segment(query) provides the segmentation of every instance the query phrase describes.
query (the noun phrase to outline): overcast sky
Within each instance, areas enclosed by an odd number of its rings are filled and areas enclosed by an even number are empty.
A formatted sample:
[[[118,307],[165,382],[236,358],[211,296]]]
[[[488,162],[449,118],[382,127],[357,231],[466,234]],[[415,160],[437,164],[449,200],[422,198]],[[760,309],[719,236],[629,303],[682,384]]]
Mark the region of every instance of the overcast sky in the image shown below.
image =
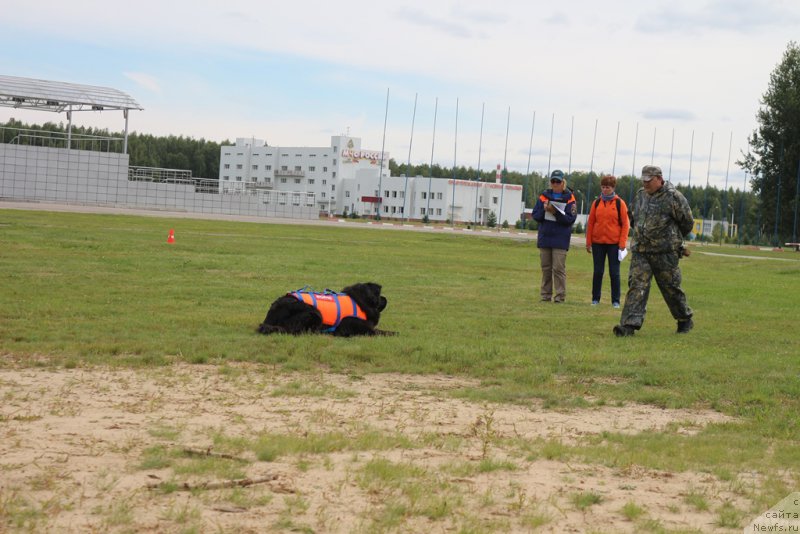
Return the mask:
[[[142,0],[132,3],[41,0],[15,3],[0,16],[0,74],[110,87],[129,93],[145,110],[131,113],[129,130],[158,135],[175,134],[218,141],[254,136],[276,146],[329,146],[331,135],[346,133],[362,138],[362,148],[388,151],[397,162],[430,163],[471,166],[488,170],[505,161],[508,168],[522,172],[562,169],[628,174],[646,164],[658,163],[674,182],[723,186],[743,187],[745,176],[735,163],[756,125],[755,116],[772,73],[791,40],[800,38],[800,2],[793,0],[605,0],[418,1],[276,1]],[[75,123],[121,130],[125,124],[119,111],[75,113]],[[28,122],[65,121],[63,116],[0,108],[0,123],[12,117]]]

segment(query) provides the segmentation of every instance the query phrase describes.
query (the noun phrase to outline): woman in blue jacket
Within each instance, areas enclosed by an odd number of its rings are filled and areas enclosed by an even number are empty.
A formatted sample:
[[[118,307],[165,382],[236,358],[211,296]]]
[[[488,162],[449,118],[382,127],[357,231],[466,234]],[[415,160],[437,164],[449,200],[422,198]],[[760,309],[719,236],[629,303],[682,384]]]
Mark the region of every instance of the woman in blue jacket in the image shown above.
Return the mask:
[[[559,303],[564,302],[566,295],[566,258],[570,243],[572,228],[577,216],[576,201],[572,191],[566,187],[566,180],[561,170],[554,170],[550,177],[551,188],[544,191],[537,201],[532,213],[532,218],[538,222],[537,248],[539,248],[542,273],[540,293],[542,301]]]

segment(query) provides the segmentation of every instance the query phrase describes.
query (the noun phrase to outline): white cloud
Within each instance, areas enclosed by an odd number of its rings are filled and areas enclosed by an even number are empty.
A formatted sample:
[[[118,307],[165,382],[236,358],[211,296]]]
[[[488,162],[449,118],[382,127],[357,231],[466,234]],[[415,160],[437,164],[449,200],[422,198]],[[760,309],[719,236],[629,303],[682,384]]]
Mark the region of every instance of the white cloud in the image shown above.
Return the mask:
[[[135,72],[124,72],[123,75],[134,82],[139,86],[150,91],[157,93],[161,93],[161,87],[156,77],[145,73]]]
[[[0,59],[0,70],[47,79],[115,86],[122,71],[129,91],[147,109],[132,122],[137,129],[217,139],[254,135],[275,144],[326,145],[329,134],[349,128],[373,149],[382,143],[386,88],[392,92],[385,148],[400,160],[406,160],[414,95],[419,94],[412,158],[416,163],[430,161],[434,97],[440,97],[435,159],[448,166],[454,162],[455,99],[459,99],[458,165],[477,165],[481,104],[487,105],[480,159],[486,169],[504,158],[507,109],[512,107],[508,152],[509,166],[526,167],[532,114],[538,112],[532,151],[533,167],[593,165],[607,170],[634,167],[635,127],[640,126],[636,159],[673,153],[667,131],[675,130],[675,171],[686,173],[690,136],[696,130],[695,165],[712,132],[722,137],[734,130],[735,154],[755,125],[754,116],[771,72],[800,25],[800,3],[786,0],[660,0],[644,3],[633,0],[562,0],[557,6],[545,0],[501,0],[489,4],[472,0],[405,0],[401,5],[364,0],[272,2],[232,0],[227,3],[141,0],[123,18],[98,0],[73,3],[39,0],[5,12],[0,23],[0,45],[10,30],[24,32],[31,42],[48,39],[52,46],[36,52],[30,47]],[[88,49],[114,50],[116,57],[92,67],[91,79],[65,79],[62,58],[74,46],[79,56]],[[727,147],[712,154],[714,168],[724,168]],[[599,122],[594,159],[591,163],[594,122]],[[549,126],[556,115],[551,156]],[[660,132],[653,151],[652,131]]]

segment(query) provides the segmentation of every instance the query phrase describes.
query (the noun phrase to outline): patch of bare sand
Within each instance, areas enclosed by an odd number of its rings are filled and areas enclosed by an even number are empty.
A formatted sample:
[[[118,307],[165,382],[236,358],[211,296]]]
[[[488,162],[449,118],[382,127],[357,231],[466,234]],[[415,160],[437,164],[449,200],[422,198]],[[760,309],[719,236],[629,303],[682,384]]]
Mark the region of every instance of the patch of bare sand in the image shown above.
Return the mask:
[[[468,380],[437,376],[372,375],[360,378],[326,374],[277,375],[256,365],[213,366],[177,366],[145,370],[89,369],[2,369],[0,377],[0,528],[70,532],[133,531],[173,532],[192,525],[200,531],[258,532],[297,529],[319,532],[373,531],[392,526],[398,530],[441,532],[470,528],[486,531],[526,532],[543,521],[542,532],[634,531],[637,526],[619,511],[629,501],[646,510],[646,516],[669,528],[717,530],[714,510],[721,502],[738,500],[725,483],[699,473],[662,473],[633,466],[623,470],[525,456],[523,444],[552,440],[568,444],[604,431],[635,433],[675,426],[687,433],[728,418],[712,411],[667,410],[641,405],[556,411],[535,407],[470,402],[449,396],[448,391],[478,385]],[[348,450],[324,454],[281,455],[272,462],[257,461],[251,451],[242,465],[248,479],[269,478],[267,482],[242,488],[165,493],[147,487],[173,478],[171,469],[142,469],[146,449],[160,445],[177,452],[186,447],[213,450],[215,435],[252,440],[264,434],[306,436],[338,431],[352,436],[367,429],[407,437],[414,445],[383,450]],[[365,467],[377,459],[415,467],[417,498],[409,488],[366,477]],[[571,500],[577,493],[597,493],[602,501],[581,511]],[[704,496],[710,508],[702,512],[684,502],[688,492]],[[514,467],[481,471],[478,467],[485,457]],[[406,506],[396,525],[386,504]],[[210,481],[198,474],[177,479],[195,484]]]

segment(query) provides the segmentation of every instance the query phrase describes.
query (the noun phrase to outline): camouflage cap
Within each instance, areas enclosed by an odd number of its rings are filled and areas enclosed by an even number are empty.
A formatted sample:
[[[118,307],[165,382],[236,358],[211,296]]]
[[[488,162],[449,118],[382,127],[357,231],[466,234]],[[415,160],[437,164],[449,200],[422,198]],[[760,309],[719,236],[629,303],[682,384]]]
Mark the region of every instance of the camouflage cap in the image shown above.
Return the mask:
[[[660,167],[651,165],[647,165],[642,168],[641,177],[642,181],[650,181],[654,177],[662,177],[662,171]]]

